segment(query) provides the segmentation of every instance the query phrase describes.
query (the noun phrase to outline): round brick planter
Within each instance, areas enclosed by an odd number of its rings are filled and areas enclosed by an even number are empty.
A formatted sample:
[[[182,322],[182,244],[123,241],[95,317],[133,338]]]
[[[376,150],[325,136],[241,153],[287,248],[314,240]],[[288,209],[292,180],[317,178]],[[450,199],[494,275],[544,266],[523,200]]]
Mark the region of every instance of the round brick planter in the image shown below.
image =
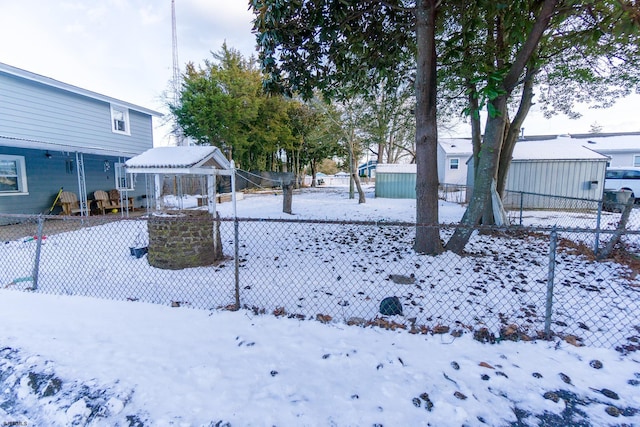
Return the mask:
[[[211,265],[223,258],[222,246],[219,229],[220,221],[214,221],[211,215],[206,211],[186,211],[182,210],[154,214],[148,221],[148,228],[149,242],[147,259],[150,265],[159,268],[172,270],[205,266]],[[214,224],[217,238],[214,244]]]

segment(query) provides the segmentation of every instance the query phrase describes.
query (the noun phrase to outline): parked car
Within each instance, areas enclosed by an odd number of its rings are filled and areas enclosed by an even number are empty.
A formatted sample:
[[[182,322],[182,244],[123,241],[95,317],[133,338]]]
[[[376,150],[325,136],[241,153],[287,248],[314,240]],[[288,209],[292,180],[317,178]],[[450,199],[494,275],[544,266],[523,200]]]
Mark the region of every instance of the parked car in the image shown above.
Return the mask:
[[[637,203],[640,199],[640,167],[609,167],[606,171],[604,187],[605,191],[631,191],[631,197],[635,198]]]

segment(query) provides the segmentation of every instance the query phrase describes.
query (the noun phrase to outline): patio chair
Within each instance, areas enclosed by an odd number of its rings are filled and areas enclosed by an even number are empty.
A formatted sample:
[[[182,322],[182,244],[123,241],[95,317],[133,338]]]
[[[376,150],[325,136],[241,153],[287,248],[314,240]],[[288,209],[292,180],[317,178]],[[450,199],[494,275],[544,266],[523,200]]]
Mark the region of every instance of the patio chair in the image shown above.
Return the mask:
[[[62,214],[67,215],[78,214],[82,212],[76,193],[64,191],[60,194],[59,203],[61,206],[63,211]]]
[[[108,192],[109,196],[110,206],[108,209],[117,209],[128,210],[133,211],[134,209],[133,201],[133,197],[128,196],[123,200],[125,204],[121,204],[120,190],[113,189]]]
[[[109,207],[110,203],[109,196],[105,191],[101,190],[98,190],[94,192],[94,198],[96,209],[100,211],[103,216],[105,214],[105,210],[110,208]]]

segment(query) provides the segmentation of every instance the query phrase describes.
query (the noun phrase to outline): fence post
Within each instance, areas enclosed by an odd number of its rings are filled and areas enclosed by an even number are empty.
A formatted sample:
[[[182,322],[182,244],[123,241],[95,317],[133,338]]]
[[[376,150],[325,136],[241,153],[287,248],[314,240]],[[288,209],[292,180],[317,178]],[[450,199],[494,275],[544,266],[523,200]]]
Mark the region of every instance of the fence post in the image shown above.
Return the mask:
[[[293,190],[291,181],[287,181],[282,184],[283,196],[283,212],[288,214],[292,214],[292,190]]]
[[[522,226],[523,222],[523,204],[524,192],[520,192],[520,204],[519,221],[519,225]]]
[[[233,160],[230,161],[232,172],[230,176],[230,179],[232,198],[234,225],[234,269],[235,291],[235,309],[240,310],[240,296],[239,259],[239,229],[236,200],[236,191],[237,187],[236,182],[236,175],[237,171]]]
[[[240,310],[240,290],[239,267],[239,226],[238,219],[234,214],[234,256],[235,264],[234,262],[235,290],[235,304],[236,310]]]
[[[553,297],[554,279],[556,259],[557,235],[556,227],[554,226],[551,232],[550,237],[549,263],[548,272],[547,288],[546,299],[545,326],[544,334],[547,339],[551,339],[551,329],[550,331],[551,323],[552,311]]]
[[[38,289],[39,267],[40,262],[41,250],[42,243],[43,237],[43,233],[44,217],[40,214],[38,217],[38,225],[36,239],[36,250],[32,275],[33,284],[32,289],[34,291]]]
[[[594,253],[595,256],[597,256],[599,251],[599,240],[600,234],[601,220],[603,205],[603,200],[598,201],[598,207],[597,218],[595,234]]]

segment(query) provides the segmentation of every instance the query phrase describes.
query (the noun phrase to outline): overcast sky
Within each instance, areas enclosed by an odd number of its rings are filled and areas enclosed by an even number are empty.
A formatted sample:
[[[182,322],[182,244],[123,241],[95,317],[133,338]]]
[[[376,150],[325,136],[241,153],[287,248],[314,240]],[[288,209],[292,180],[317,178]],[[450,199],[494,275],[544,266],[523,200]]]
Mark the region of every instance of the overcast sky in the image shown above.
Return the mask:
[[[171,0],[0,0],[0,38],[3,42],[0,57],[1,62],[90,90],[162,112],[166,112],[162,95],[168,89],[172,74]],[[252,15],[248,9],[248,0],[176,0],[178,44],[178,58],[182,71],[187,61],[199,64],[211,57],[211,51],[218,51],[224,42],[248,56],[254,53],[255,38],[251,32]],[[167,132],[155,132],[156,144],[161,137]]]
[[[90,90],[159,111],[166,112],[161,95],[168,89],[172,73],[171,0],[0,0],[0,38],[3,42],[0,57],[1,62]],[[248,56],[255,53],[255,38],[251,31],[252,14],[248,9],[248,0],[176,0],[178,53],[181,70],[188,61],[200,64],[211,56],[210,51],[218,51],[224,42]],[[592,123],[598,122],[605,132],[624,131],[640,131],[640,125],[637,114],[640,104],[640,95],[619,101],[617,107],[607,110],[584,110],[585,116],[579,120],[571,120],[561,117],[548,121],[533,109],[524,125],[526,134],[587,133]],[[163,144],[165,130],[155,132],[156,144]],[[458,134],[445,136],[467,136],[467,127],[461,127]]]

